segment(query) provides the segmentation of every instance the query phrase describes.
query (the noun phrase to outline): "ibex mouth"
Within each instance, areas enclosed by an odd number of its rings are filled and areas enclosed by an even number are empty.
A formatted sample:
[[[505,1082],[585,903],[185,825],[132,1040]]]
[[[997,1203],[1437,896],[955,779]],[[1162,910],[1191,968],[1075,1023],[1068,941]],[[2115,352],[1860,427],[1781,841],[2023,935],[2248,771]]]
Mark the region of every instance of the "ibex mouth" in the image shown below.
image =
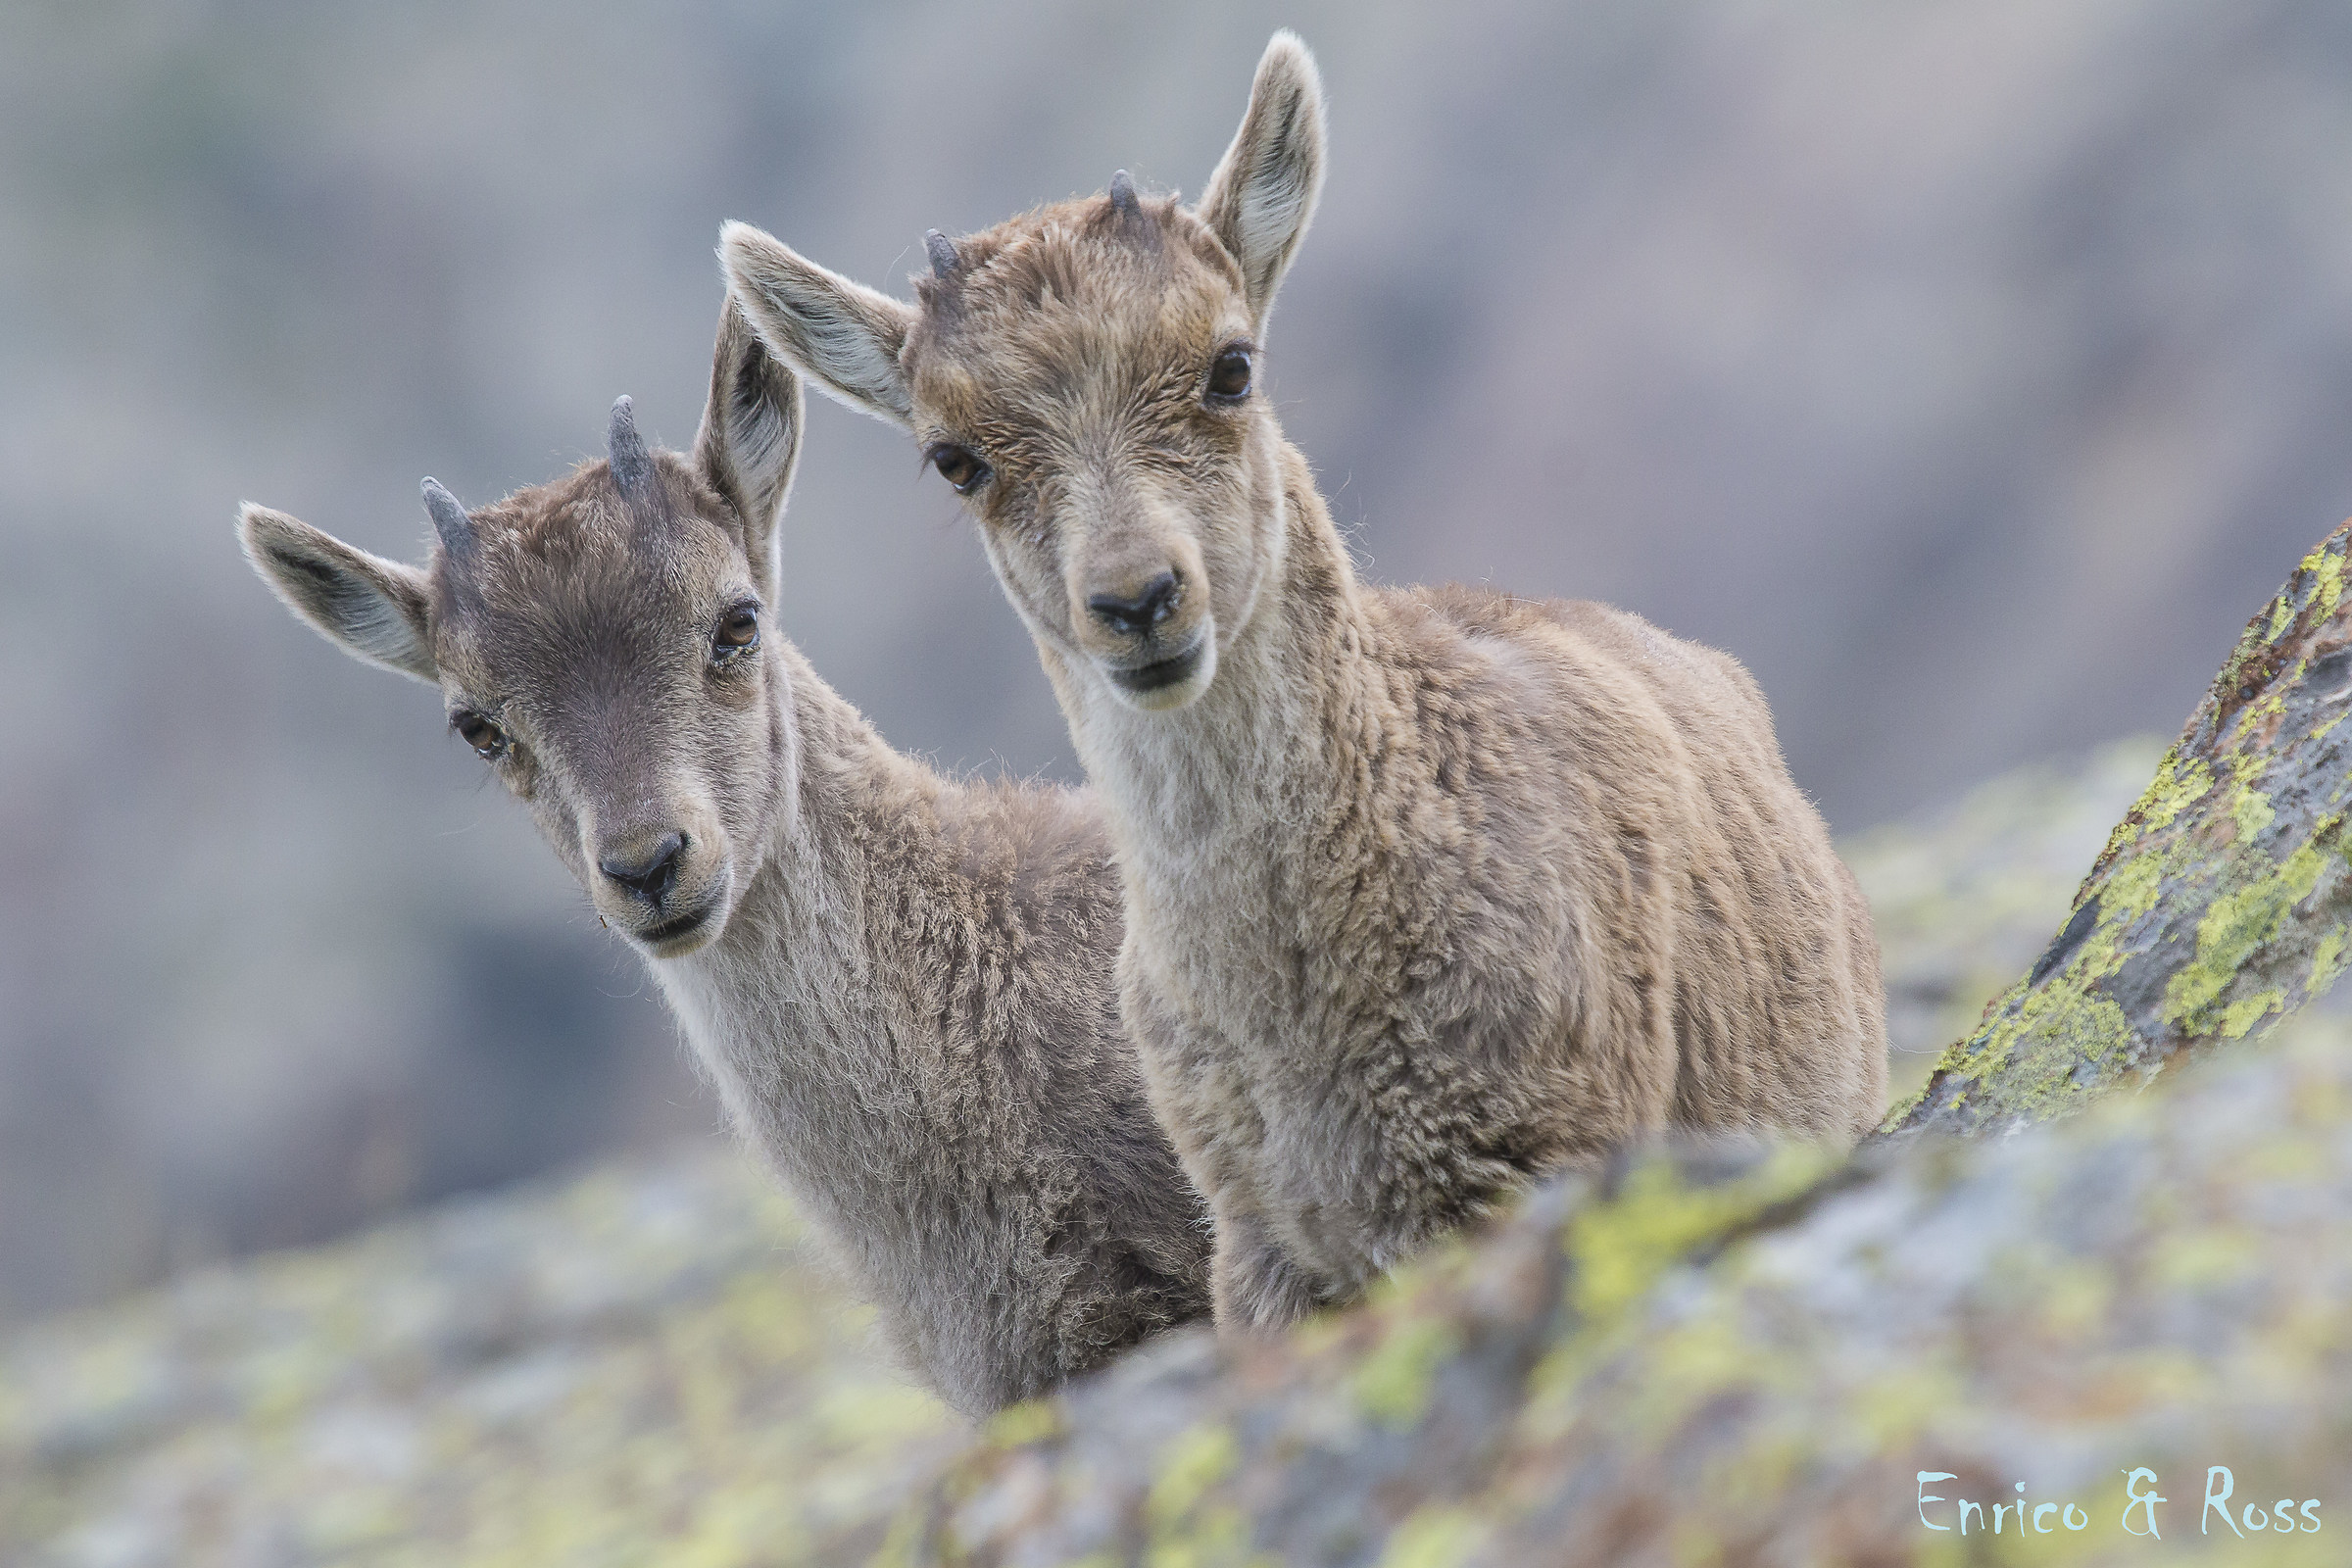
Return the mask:
[[[635,939],[646,947],[653,949],[658,956],[681,956],[702,945],[699,939],[723,901],[713,897],[697,908],[677,917],[635,933]]]
[[[1185,650],[1169,658],[1133,667],[1106,667],[1105,672],[1118,689],[1148,710],[1182,706],[1206,682],[1205,675],[1213,670],[1213,639],[1204,626]]]

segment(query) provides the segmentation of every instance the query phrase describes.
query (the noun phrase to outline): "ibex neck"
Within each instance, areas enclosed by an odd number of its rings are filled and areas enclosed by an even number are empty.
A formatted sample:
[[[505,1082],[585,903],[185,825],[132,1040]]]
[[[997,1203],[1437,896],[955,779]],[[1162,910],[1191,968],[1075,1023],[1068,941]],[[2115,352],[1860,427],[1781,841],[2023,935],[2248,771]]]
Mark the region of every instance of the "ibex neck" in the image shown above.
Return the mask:
[[[906,1057],[931,1037],[906,1023],[921,955],[877,939],[872,909],[923,897],[923,882],[906,874],[909,854],[941,836],[942,806],[952,807],[956,787],[889,748],[856,710],[821,681],[797,652],[785,651],[788,764],[765,855],[717,942],[689,957],[653,966],[737,1125],[750,1130],[803,1196],[824,1207],[858,1202],[856,1172],[891,1168],[881,1151],[920,1137],[921,1105],[911,1083],[928,1065]],[[870,851],[878,841],[898,847],[896,861],[885,861]],[[867,1153],[842,1164],[829,1155],[861,1146]]]
[[[1253,857],[1292,835],[1264,833],[1269,817],[1296,824],[1299,808],[1314,808],[1346,781],[1336,777],[1332,737],[1354,733],[1377,710],[1388,680],[1375,656],[1376,630],[1347,551],[1299,454],[1285,446],[1283,554],[1259,591],[1250,622],[1220,643],[1217,670],[1208,691],[1174,712],[1141,712],[1118,701],[1102,682],[1060,670],[1055,676],[1083,761],[1102,790],[1123,859],[1147,874],[1217,841],[1254,844]]]

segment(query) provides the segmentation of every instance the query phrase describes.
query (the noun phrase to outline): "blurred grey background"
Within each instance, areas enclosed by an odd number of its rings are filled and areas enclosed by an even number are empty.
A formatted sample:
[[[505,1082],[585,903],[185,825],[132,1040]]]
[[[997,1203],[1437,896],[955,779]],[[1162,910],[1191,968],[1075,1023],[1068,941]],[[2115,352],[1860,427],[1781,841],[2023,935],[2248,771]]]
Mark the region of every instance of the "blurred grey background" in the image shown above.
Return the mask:
[[[616,393],[672,445],[692,436],[720,295],[710,249],[722,218],[752,219],[839,270],[901,291],[927,225],[958,232],[1134,169],[1148,183],[1196,191],[1231,133],[1270,27],[1302,30],[1331,90],[1331,180],[1270,333],[1275,395],[1373,574],[1607,598],[1746,660],[1773,699],[1794,771],[1842,832],[1894,817],[2017,761],[2180,722],[2246,618],[2352,500],[2352,10],[2315,0],[1920,0],[1897,8],[1690,2],[937,6],[489,0],[382,6],[11,0],[0,80],[0,1316],[97,1299],[202,1258],[318,1238],[428,1198],[716,1124],[647,981],[416,686],[355,664],[288,619],[232,548],[234,503],[261,499],[385,554],[422,553],[421,473],[478,505],[595,453]],[[952,499],[900,434],[820,403],[787,530],[785,627],[897,743],[955,766],[1069,776],[1058,714]]]

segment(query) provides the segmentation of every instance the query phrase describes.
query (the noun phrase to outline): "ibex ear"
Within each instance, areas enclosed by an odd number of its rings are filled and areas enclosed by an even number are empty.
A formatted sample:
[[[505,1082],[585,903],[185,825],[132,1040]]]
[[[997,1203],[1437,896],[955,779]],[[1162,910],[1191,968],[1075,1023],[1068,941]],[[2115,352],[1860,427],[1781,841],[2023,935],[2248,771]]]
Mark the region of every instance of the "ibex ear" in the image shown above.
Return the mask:
[[[898,359],[916,316],[913,308],[808,262],[769,234],[745,223],[731,221],[722,226],[719,253],[731,294],[767,347],[821,390],[853,408],[905,427],[911,427],[911,401]]]
[[[798,376],[771,353],[751,326],[732,296],[723,309],[714,351],[710,396],[694,445],[694,459],[705,479],[733,505],[746,525],[745,551],[760,586],[775,596],[773,536],[797,466],[803,423],[803,399]]]
[[[1312,56],[1294,32],[1276,31],[1260,60],[1245,120],[1194,210],[1241,264],[1250,309],[1261,327],[1283,275],[1311,220],[1323,175],[1324,122],[1321,83]]]
[[[256,570],[296,615],[358,658],[432,684],[438,679],[428,632],[426,574],[354,548],[287,514],[248,503],[240,509],[239,535],[244,552]]]

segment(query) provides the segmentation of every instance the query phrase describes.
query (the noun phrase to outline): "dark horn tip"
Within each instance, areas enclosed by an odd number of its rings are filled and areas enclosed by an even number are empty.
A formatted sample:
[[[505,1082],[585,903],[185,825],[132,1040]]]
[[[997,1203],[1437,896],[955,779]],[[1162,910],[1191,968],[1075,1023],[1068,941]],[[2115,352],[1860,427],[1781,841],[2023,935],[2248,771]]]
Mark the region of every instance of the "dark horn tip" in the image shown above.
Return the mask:
[[[1124,170],[1115,171],[1110,180],[1108,194],[1112,206],[1123,215],[1132,216],[1140,211],[1138,196],[1131,174]]]
[[[960,259],[953,242],[940,230],[934,228],[926,231],[924,238],[926,252],[935,277],[944,279],[952,276],[960,266]]]

